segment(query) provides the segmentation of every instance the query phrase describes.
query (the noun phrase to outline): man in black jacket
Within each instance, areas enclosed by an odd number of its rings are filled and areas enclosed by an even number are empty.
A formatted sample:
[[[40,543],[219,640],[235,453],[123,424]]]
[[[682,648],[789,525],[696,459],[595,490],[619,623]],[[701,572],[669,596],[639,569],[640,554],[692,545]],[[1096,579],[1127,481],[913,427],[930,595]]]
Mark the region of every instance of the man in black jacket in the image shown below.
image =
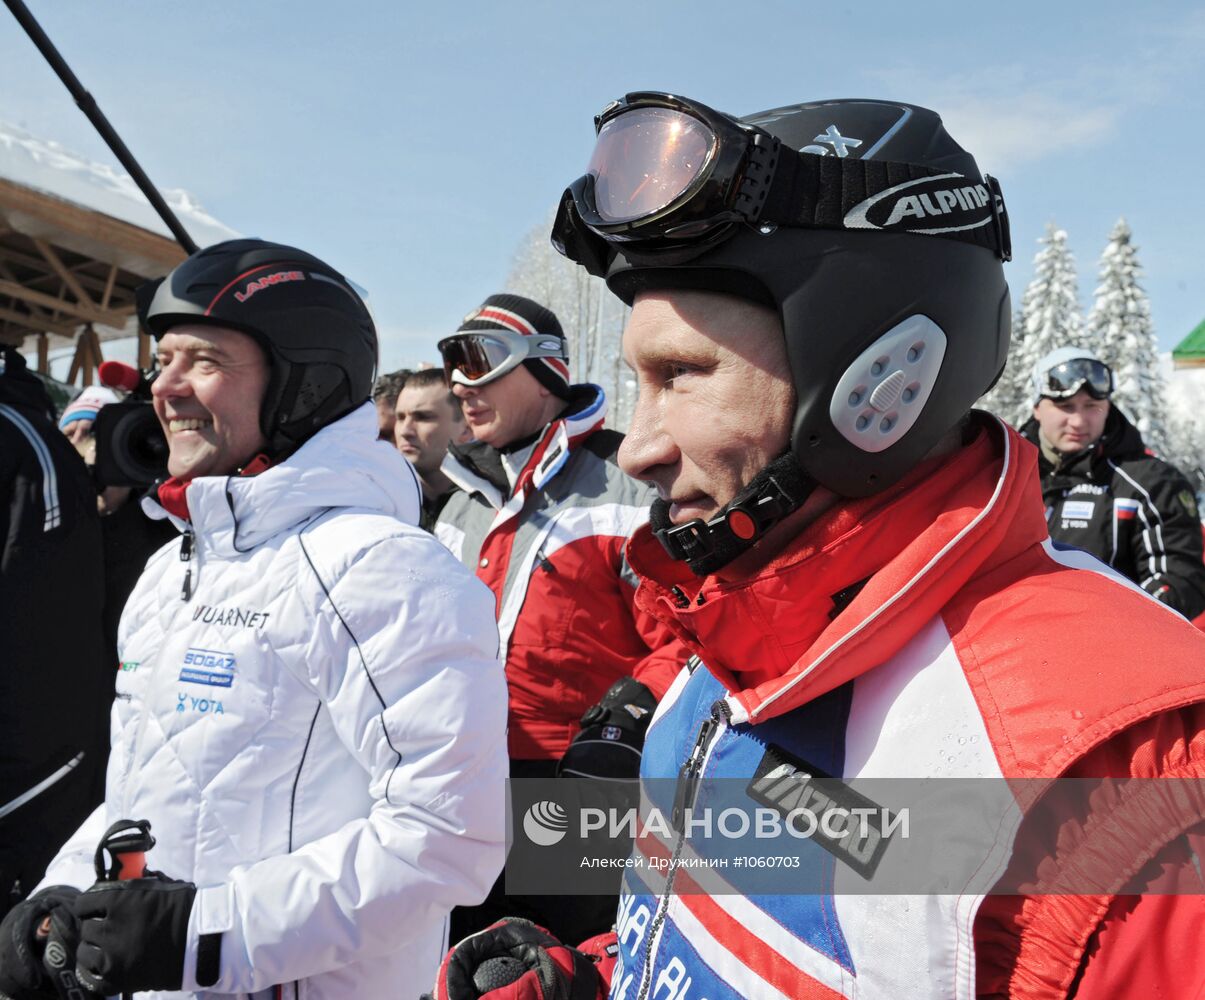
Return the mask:
[[[1138,430],[1110,399],[1113,383],[1111,370],[1088,349],[1062,347],[1042,357],[1034,369],[1035,413],[1020,432],[1041,449],[1039,465],[1051,539],[1085,550],[1122,573],[1163,603],[1192,619],[1205,610],[1205,564],[1202,559],[1202,528],[1192,487],[1176,468],[1150,454]]]
[[[69,441],[55,428],[50,397],[16,350],[0,347],[0,915],[35,887],[60,843],[84,820],[101,799],[108,742],[107,723],[117,663],[105,661],[102,627],[104,596],[101,539],[94,489],[84,463]]]

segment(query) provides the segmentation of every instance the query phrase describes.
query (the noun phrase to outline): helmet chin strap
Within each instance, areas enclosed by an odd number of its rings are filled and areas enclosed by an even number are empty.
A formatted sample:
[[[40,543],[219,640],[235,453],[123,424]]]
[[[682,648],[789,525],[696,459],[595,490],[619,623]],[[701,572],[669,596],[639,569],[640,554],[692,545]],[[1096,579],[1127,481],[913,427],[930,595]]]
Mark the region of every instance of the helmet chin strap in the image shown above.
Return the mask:
[[[659,499],[652,503],[650,521],[654,533],[672,559],[685,562],[697,576],[706,576],[748,551],[769,529],[802,506],[819,484],[804,470],[794,452],[788,452],[770,463],[711,520],[694,519],[679,526],[670,522],[667,503]]]

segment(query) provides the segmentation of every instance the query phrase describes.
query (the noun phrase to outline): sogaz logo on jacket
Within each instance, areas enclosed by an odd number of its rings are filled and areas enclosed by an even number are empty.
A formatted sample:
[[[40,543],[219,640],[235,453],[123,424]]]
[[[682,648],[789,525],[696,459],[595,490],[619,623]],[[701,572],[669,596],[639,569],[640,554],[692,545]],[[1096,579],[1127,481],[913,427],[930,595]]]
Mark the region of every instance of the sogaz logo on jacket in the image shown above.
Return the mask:
[[[227,652],[191,647],[185,651],[179,682],[229,688],[233,684],[236,662],[234,655]]]
[[[1095,508],[1095,501],[1069,501],[1064,502],[1061,514],[1065,527],[1086,527],[1088,522],[1093,516]],[[1070,524],[1067,522],[1083,522]]]

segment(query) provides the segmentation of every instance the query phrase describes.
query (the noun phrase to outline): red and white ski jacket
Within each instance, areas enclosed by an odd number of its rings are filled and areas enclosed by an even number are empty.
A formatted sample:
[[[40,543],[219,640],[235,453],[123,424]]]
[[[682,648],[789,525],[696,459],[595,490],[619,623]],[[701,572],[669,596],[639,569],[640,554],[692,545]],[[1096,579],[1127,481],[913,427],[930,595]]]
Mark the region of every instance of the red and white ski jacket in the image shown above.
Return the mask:
[[[801,760],[846,783],[873,778],[1035,779],[992,786],[1017,790],[1016,823],[985,859],[988,887],[1009,874],[1040,883],[1054,859],[1063,870],[1106,857],[1116,887],[1095,895],[992,895],[960,883],[941,896],[844,891],[860,877],[817,848],[814,863],[832,876],[821,893],[784,895],[807,872],[776,872],[780,883],[760,894],[739,887],[690,892],[696,876],[683,868],[674,883],[657,883],[647,865],[628,868],[620,901],[613,997],[898,998],[1196,996],[1202,982],[1202,895],[1120,895],[1135,885],[1158,885],[1166,872],[1193,873],[1181,834],[1201,830],[1200,778],[1205,777],[1205,641],[1192,625],[1084,553],[1057,549],[1047,537],[1033,447],[998,421],[980,413],[976,438],[955,455],[931,461],[882,495],[844,502],[807,527],[768,566],[740,581],[700,580],[666,555],[647,529],[634,536],[627,555],[642,580],[636,603],[668,624],[703,662],[680,676],[662,701],[647,736],[641,778],[676,782],[673,800],[692,808],[719,786],[753,787],[767,760]],[[1093,798],[1089,814],[1066,815],[1031,792],[1056,777],[1198,778],[1145,784],[1156,799]],[[680,829],[675,844],[638,837],[636,861],[662,853],[685,858],[708,848]],[[1186,790],[1188,807],[1176,812],[1175,790]]]
[[[637,580],[624,559],[624,547],[632,533],[647,521],[652,489],[624,475],[614,460],[622,435],[603,429],[607,401],[599,386],[574,386],[570,412],[549,424],[530,447],[517,454],[521,467],[510,470],[513,486],[499,475],[503,462],[514,462],[517,455],[502,455],[480,443],[449,454],[441,470],[463,491],[452,496],[439,515],[435,535],[490,587],[496,597],[509,692],[509,748],[512,759],[558,760],[578,731],[581,717],[619,677],[633,676],[661,697],[689,655],[664,624],[633,607]]]

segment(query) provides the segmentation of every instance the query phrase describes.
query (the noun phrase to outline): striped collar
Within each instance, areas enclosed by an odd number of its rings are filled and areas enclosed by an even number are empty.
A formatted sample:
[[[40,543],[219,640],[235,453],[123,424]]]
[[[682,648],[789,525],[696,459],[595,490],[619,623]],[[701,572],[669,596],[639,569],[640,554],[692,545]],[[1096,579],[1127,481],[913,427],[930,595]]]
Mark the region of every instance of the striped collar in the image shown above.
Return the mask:
[[[591,384],[572,386],[575,401],[582,400],[575,409],[547,425],[525,455],[521,467],[505,468],[508,480],[512,483],[510,498],[524,492],[529,488],[541,489],[561,471],[580,442],[603,426],[607,410],[607,400],[601,387]],[[496,483],[472,466],[471,457],[474,452],[489,452],[498,457],[498,451],[480,443],[463,451],[464,459],[450,449],[440,469],[458,487],[468,493],[479,493],[496,509],[501,509],[508,499]]]

